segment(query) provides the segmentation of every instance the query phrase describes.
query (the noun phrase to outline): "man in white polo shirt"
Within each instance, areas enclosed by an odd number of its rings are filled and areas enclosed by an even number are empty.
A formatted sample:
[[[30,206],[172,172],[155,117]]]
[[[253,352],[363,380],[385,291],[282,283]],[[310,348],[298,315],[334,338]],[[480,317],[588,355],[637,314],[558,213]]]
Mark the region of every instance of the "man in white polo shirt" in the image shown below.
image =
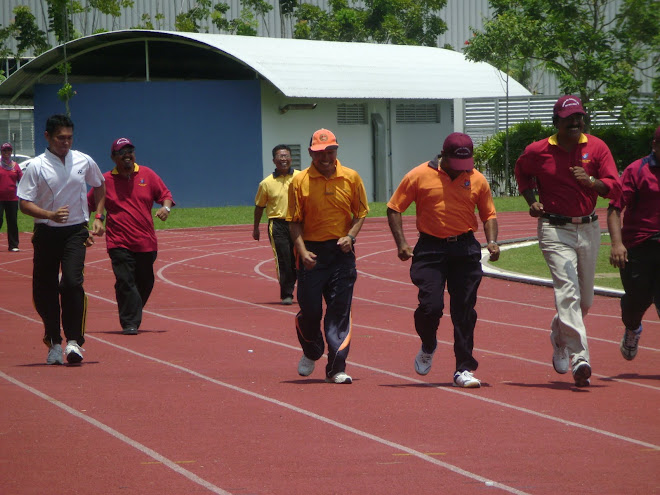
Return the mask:
[[[33,270],[33,302],[44,324],[45,329],[44,342],[49,348],[47,364],[63,364],[62,338],[59,319],[68,342],[64,353],[70,365],[82,362],[87,303],[87,297],[83,288],[83,275],[86,247],[91,244],[88,228],[89,218],[87,199],[87,184],[93,187],[96,203],[102,212],[105,201],[105,187],[103,175],[95,161],[88,155],[71,149],[74,124],[67,115],[52,115],[46,122],[45,136],[48,146],[44,153],[35,158],[25,172],[17,191],[21,212],[35,218],[32,242],[34,247]],[[98,214],[94,221],[92,235],[102,236],[104,232],[102,215]]]

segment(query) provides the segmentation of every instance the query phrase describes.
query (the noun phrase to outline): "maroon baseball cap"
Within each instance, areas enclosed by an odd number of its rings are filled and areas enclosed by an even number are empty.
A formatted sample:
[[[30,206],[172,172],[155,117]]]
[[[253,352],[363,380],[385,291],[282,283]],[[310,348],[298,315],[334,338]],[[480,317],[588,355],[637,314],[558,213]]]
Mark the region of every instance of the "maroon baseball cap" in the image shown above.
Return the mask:
[[[474,169],[473,148],[473,144],[472,140],[467,134],[455,132],[451,134],[445,139],[441,155],[451,169],[464,171]]]
[[[13,150],[13,148],[11,144],[7,142],[7,143],[2,144],[2,145],[0,148],[0,150],[4,151],[5,150]]]
[[[573,114],[578,113],[585,115],[587,114],[583,107],[580,99],[576,96],[570,95],[565,95],[567,96],[560,97],[555,104],[553,110],[553,114],[561,118],[566,118]]]
[[[111,152],[116,152],[123,148],[127,146],[134,147],[133,143],[127,138],[119,138],[114,141],[111,147]]]

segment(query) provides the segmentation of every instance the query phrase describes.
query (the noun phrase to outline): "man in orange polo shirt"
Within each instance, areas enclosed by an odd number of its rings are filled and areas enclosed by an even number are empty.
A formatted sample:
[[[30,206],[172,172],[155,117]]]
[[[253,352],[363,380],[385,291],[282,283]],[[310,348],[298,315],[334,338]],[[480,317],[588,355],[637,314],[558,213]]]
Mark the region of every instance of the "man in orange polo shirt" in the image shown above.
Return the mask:
[[[309,150],[313,164],[293,178],[289,191],[288,212],[287,217],[296,254],[298,287],[298,299],[300,310],[296,317],[297,334],[303,353],[298,365],[298,375],[308,376],[313,372],[316,360],[320,359],[324,351],[324,340],[321,332],[322,304],[326,300],[326,312],[324,320],[324,329],[328,347],[328,361],[325,372],[327,383],[350,384],[353,380],[345,371],[351,338],[351,308],[353,289],[357,276],[354,247],[359,232],[369,211],[365,187],[358,173],[342,165],[337,158],[338,143],[334,134],[326,129],[320,129],[312,135]]]
[[[484,176],[474,168],[472,140],[467,134],[452,133],[445,139],[441,154],[432,160],[421,164],[406,174],[387,205],[388,221],[397,246],[399,260],[405,261],[413,257],[410,270],[411,280],[418,288],[419,304],[414,315],[415,329],[423,342],[414,362],[416,372],[421,375],[429,374],[437,344],[437,332],[444,307],[444,290],[446,285],[449,292],[451,317],[454,327],[454,349],[456,364],[453,380],[454,387],[479,388],[481,383],[473,374],[479,364],[472,354],[474,330],[477,319],[475,308],[478,287],[482,278],[481,247],[474,234],[478,227],[475,211],[476,206],[485,231],[491,262],[499,259],[499,247],[497,243],[498,225],[490,188]],[[401,215],[414,200],[416,204],[416,226],[419,233],[419,239],[413,250],[404,237]]]

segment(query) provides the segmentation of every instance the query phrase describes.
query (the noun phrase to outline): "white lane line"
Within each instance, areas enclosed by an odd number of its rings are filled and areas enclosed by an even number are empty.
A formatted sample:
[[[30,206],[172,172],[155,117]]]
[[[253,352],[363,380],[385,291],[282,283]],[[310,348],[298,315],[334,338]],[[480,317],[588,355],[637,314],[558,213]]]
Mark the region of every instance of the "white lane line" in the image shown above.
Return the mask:
[[[185,367],[159,359],[113,343],[92,335],[86,335],[87,339],[93,340],[156,363],[173,368],[214,384],[295,412],[326,424],[408,454],[457,474],[516,495],[530,495],[530,494],[439,460],[399,443],[393,442],[290,404],[210,377]],[[232,495],[227,492],[201,478],[142,444],[133,440],[125,435],[22,382],[0,371],[0,377],[20,387],[57,406],[76,417],[93,425],[117,439],[126,443],[194,482],[220,495]],[[200,326],[245,335],[240,332],[194,323]],[[262,338],[257,339],[294,349],[294,346],[285,345]],[[33,319],[16,313],[7,311],[27,319],[35,323],[40,323]],[[163,317],[177,321],[182,321],[175,318]]]
[[[61,409],[77,418],[82,420],[103,431],[114,438],[127,444],[184,477],[218,495],[230,495],[232,494],[203,479],[155,451],[97,420],[76,410],[60,401],[0,371],[0,377],[24,390],[29,392]]]

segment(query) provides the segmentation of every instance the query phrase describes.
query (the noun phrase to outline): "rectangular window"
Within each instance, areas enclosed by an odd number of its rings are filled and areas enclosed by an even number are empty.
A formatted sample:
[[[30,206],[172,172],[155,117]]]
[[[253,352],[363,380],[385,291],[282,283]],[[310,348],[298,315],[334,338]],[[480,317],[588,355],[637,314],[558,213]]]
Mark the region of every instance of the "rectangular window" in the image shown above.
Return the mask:
[[[368,123],[367,116],[367,104],[337,104],[337,123],[344,125],[363,125]]]
[[[440,117],[439,106],[436,104],[422,104],[409,103],[405,104],[396,104],[396,123],[440,123]]]
[[[297,170],[301,170],[301,164],[302,160],[301,157],[301,145],[287,144],[291,149],[292,167]]]

